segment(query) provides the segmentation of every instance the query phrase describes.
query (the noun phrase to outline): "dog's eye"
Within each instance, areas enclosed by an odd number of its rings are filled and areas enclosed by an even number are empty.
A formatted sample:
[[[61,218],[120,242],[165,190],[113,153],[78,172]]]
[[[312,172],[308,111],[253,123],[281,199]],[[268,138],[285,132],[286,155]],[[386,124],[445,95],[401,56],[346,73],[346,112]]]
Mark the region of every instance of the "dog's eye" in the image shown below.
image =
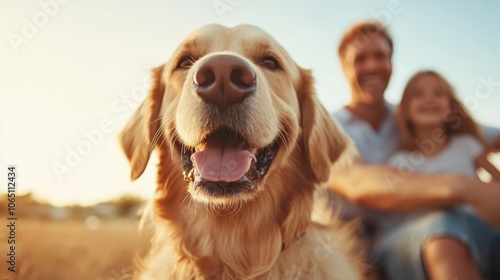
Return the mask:
[[[262,58],[259,64],[261,66],[267,68],[271,70],[275,70],[280,68],[278,63],[276,59],[273,57],[267,56],[269,57],[266,57]]]
[[[191,57],[184,57],[180,59],[177,65],[176,69],[189,69],[193,64],[195,60],[194,58],[190,56]]]

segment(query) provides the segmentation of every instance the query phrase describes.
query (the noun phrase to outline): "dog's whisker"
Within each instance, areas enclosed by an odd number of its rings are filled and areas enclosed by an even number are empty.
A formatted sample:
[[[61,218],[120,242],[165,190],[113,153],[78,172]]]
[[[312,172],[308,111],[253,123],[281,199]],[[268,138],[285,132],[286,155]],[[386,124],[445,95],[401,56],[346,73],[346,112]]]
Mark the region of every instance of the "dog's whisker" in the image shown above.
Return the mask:
[[[159,133],[164,126],[165,124],[166,123],[162,122],[159,127],[155,132],[152,140],[151,141],[153,144],[155,141],[155,139],[160,136]],[[155,122],[158,121],[162,121],[162,119],[160,116],[159,118],[151,122],[150,125]],[[152,147],[152,146],[150,146],[150,151]],[[154,148],[154,143],[153,145]]]
[[[166,139],[167,138],[163,138],[161,143],[159,144],[158,148],[161,148],[164,143]],[[171,148],[171,150],[172,150],[172,149]]]
[[[278,134],[278,137],[283,144],[286,148],[286,151],[288,155],[290,152],[288,145],[286,145],[287,138],[281,130]]]
[[[278,111],[280,121],[279,124],[279,131],[283,133],[287,136],[284,140],[286,140],[285,144],[286,143],[289,143],[292,137],[291,136],[287,131],[284,126],[281,122],[286,123],[284,124],[288,127],[292,127],[292,126],[285,116],[280,112]]]
[[[287,139],[288,141],[286,147],[288,153],[290,154],[291,152],[294,148],[294,147],[298,147],[299,145],[298,139],[292,139],[292,138],[288,133],[287,136],[288,134],[288,139]]]
[[[231,211],[232,217],[236,217],[241,210],[243,205],[243,202],[242,201],[238,201],[238,203],[237,201],[235,206],[234,204],[233,211]]]
[[[148,126],[154,123],[155,122],[163,120],[161,119],[163,118],[159,117],[158,118],[152,121],[148,124]]]
[[[214,216],[213,215],[211,212],[210,206],[207,204],[202,204],[202,206],[203,206],[205,210],[205,214],[208,219],[210,215]]]
[[[176,140],[177,142],[178,140],[178,136],[176,131],[174,127],[172,127],[171,130],[171,134],[172,136],[169,142],[170,147],[175,147]],[[176,149],[170,149],[170,155],[172,159],[174,156],[174,150]],[[181,147],[181,151],[183,146],[183,144]]]
[[[184,204],[185,200],[189,197],[191,197],[191,196],[188,192],[182,201],[181,204]],[[188,208],[189,206],[190,201],[188,204]]]
[[[161,119],[161,117],[158,118],[152,121],[143,127],[139,129],[138,130],[135,136],[137,137],[142,134],[145,132],[143,131],[147,129],[151,126],[150,125],[157,121],[160,121]]]
[[[193,56],[190,56],[188,60],[193,64],[197,61],[196,60]]]
[[[175,143],[173,139],[167,140],[167,137],[163,137],[162,141],[159,145],[159,149],[164,143],[166,139],[168,142],[170,147],[175,147],[174,143]],[[173,150],[175,149],[170,149],[170,150],[171,155],[170,153],[171,158],[173,158]],[[172,138],[174,138],[173,136]]]
[[[287,148],[287,153],[290,154],[293,149],[294,146],[298,146],[298,139],[293,139],[293,137],[287,131],[280,122],[280,131],[279,136],[282,140],[285,145],[286,150]],[[290,125],[286,119],[287,118],[282,118],[283,122],[284,121],[289,127]],[[294,143],[293,144],[293,145],[290,144]]]
[[[218,208],[221,207],[217,204],[213,205],[210,205],[211,212],[212,216],[221,216],[221,213],[220,213]]]
[[[188,205],[190,206],[192,201],[194,204],[194,217],[198,216],[197,215],[197,212],[198,202],[194,200],[192,196],[190,195],[189,194],[190,198]]]
[[[149,150],[151,153],[151,151],[155,146],[159,139],[162,135],[165,128],[175,114],[173,113],[168,116],[167,116],[158,129],[155,133],[151,142],[150,148]]]
[[[156,145],[162,134],[162,133],[165,123],[162,123],[155,133],[154,134],[153,139],[151,141],[148,151],[149,153],[152,152],[152,151]]]

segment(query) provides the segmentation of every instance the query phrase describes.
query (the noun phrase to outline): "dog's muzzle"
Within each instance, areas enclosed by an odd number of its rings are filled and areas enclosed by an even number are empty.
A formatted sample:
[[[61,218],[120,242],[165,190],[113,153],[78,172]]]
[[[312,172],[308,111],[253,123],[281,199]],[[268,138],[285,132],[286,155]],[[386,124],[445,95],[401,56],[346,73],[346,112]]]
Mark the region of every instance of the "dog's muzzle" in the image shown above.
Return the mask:
[[[251,96],[256,94],[257,84],[257,75],[250,63],[243,58],[233,54],[213,54],[202,58],[193,65],[192,73],[192,84],[194,92],[214,115],[204,124],[206,135],[200,142],[191,147],[181,146],[181,152],[183,164],[183,171],[185,180],[192,183],[194,190],[205,195],[215,197],[226,197],[245,192],[252,192],[256,190],[259,182],[266,174],[279,147],[277,141],[266,147],[259,149],[253,143],[249,143],[242,133],[238,133],[243,128],[235,122],[228,119],[229,115],[233,118],[245,118],[238,108]]]

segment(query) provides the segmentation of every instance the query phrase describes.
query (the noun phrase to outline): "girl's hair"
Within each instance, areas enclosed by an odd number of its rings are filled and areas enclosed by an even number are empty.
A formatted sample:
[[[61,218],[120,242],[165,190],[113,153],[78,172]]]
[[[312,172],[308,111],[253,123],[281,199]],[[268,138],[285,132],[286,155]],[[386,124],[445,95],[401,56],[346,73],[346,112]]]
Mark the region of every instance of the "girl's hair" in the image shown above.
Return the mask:
[[[480,133],[478,126],[462,104],[456,96],[452,86],[441,75],[434,71],[422,71],[415,74],[408,82],[404,90],[402,99],[396,113],[396,124],[398,128],[401,142],[401,149],[413,151],[418,149],[415,140],[416,139],[413,128],[413,124],[410,122],[408,114],[409,110],[409,104],[415,93],[415,86],[418,81],[424,77],[429,76],[434,78],[437,80],[441,90],[447,95],[450,101],[451,110],[445,120],[444,131],[443,131],[449,138],[454,135],[463,134],[468,134],[478,139],[482,144],[486,146],[486,144]]]

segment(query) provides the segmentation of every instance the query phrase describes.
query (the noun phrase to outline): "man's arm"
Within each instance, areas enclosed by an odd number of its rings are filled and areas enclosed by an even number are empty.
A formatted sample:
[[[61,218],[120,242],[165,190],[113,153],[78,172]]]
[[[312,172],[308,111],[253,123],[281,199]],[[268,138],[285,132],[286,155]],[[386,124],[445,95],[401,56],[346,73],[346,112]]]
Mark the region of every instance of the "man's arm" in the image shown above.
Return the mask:
[[[476,214],[485,222],[494,227],[500,228],[500,205],[499,201],[500,195],[500,183],[497,182],[487,183],[480,182],[479,186],[472,188],[462,188],[459,195],[465,200],[465,203],[470,205],[474,209]]]
[[[441,207],[465,203],[464,200],[459,194],[457,189],[466,187],[478,180],[473,180],[464,176],[452,174],[443,174],[429,175],[419,174],[410,170],[403,170],[384,165],[369,165],[357,163],[349,167],[335,168],[332,170],[329,182],[329,188],[333,191],[345,197],[352,202],[358,204],[384,211],[399,212],[408,212],[421,209],[427,209],[435,207]]]
[[[383,211],[398,212],[410,212],[416,210],[468,204],[473,208],[481,219],[492,226],[500,228],[500,182],[485,183],[472,177],[455,174],[445,174],[427,175],[410,172],[384,165],[369,165],[357,163],[349,167],[335,168],[331,174],[329,182],[329,189],[345,197],[352,202]]]

